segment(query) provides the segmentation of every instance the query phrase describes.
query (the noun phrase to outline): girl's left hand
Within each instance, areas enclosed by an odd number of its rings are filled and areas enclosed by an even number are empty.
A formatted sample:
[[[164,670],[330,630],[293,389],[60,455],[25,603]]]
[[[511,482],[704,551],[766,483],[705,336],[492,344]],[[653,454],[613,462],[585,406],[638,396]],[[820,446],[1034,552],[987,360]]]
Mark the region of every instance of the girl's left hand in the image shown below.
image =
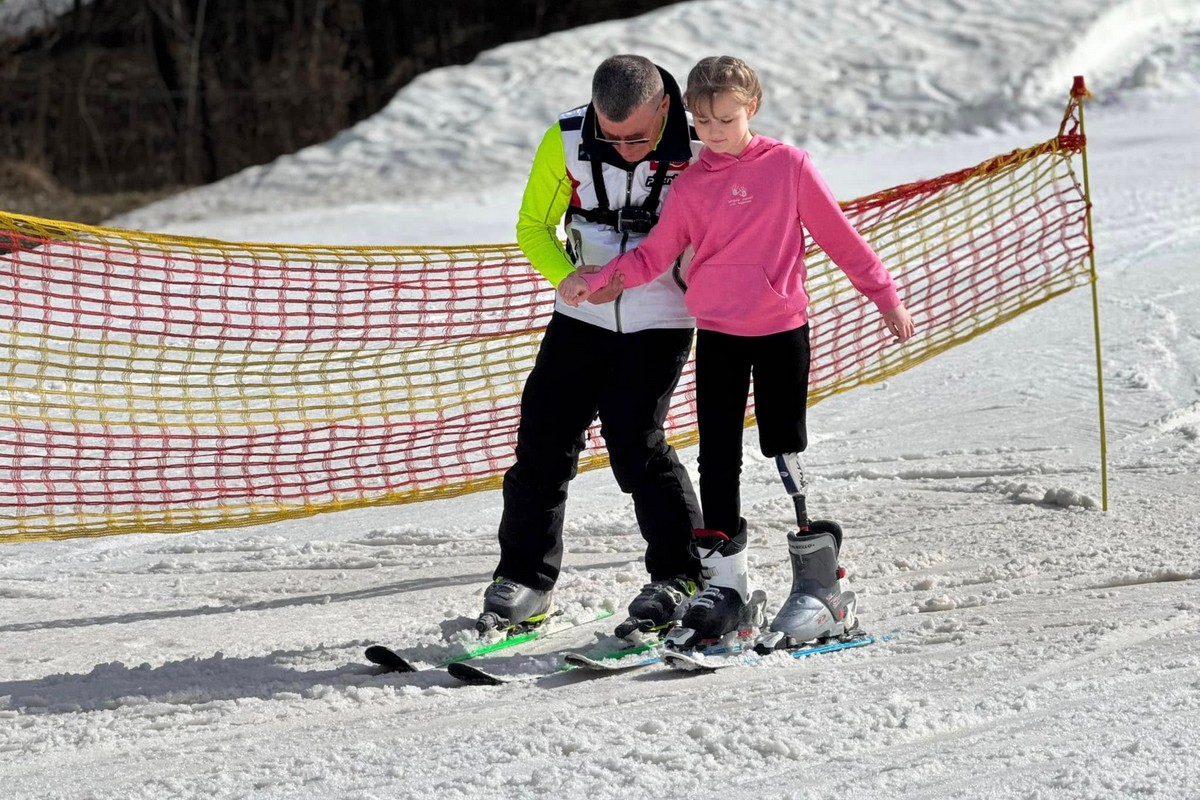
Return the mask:
[[[896,338],[897,342],[904,342],[913,336],[915,332],[915,325],[911,315],[902,302],[899,306],[883,314],[883,318],[887,327]]]

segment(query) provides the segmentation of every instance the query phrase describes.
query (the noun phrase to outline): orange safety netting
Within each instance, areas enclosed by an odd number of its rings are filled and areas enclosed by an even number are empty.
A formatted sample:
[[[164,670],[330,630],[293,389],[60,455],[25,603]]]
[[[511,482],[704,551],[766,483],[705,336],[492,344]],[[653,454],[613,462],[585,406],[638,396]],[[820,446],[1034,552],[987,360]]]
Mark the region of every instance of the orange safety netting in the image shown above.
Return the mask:
[[[143,532],[166,532],[244,525],[350,507],[442,497],[498,486],[515,442],[521,389],[553,305],[553,291],[513,245],[435,248],[291,246],[235,243],[106,229],[0,213],[0,542]],[[844,204],[845,211],[891,269],[920,330],[907,345],[895,346],[876,313],[819,250],[810,251],[808,288],[813,302],[811,402],[894,375],[1091,279],[1087,203],[1074,165],[1085,146],[1074,96],[1057,137],[948,175],[897,187]],[[695,442],[694,380],[688,365],[667,423],[676,446]],[[607,463],[595,429],[581,469]]]

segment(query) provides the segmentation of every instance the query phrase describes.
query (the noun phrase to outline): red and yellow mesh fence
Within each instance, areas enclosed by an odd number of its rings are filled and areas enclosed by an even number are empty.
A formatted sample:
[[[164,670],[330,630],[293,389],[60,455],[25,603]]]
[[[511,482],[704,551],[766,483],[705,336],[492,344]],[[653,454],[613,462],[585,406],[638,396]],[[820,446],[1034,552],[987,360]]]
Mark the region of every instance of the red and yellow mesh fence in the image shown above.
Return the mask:
[[[0,213],[0,542],[238,526],[372,504],[401,503],[497,487],[513,455],[521,389],[553,305],[553,291],[512,245],[433,248],[292,246],[236,243],[114,230]],[[1092,279],[1086,201],[1075,164],[1085,145],[1075,96],[1057,137],[957,172],[898,187],[843,204],[848,216],[890,266],[920,327],[917,337],[904,346],[894,345],[875,312],[818,250],[809,255],[813,348],[810,402],[894,375]],[[667,423],[677,447],[695,442],[694,381],[688,365]],[[582,469],[607,463],[601,441],[594,430]]]

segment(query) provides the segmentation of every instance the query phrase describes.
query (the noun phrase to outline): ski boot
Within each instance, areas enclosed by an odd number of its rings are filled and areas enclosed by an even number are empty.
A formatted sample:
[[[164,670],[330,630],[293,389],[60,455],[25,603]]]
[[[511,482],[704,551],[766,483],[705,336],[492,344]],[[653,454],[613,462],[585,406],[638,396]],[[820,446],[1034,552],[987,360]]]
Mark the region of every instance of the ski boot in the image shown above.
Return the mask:
[[[484,592],[484,610],[476,622],[476,630],[481,634],[499,630],[511,632],[515,629],[526,629],[536,627],[549,615],[551,604],[551,591],[539,591],[503,577],[497,577]]]
[[[841,590],[840,580],[846,572],[837,565],[842,539],[841,527],[833,521],[817,520],[798,532],[789,533],[787,538],[793,574],[791,592],[757,645],[758,650],[792,649],[814,641],[851,638],[857,626],[855,593]]]
[[[731,539],[720,530],[696,529],[693,542],[700,560],[705,586],[686,607],[679,625],[664,640],[667,647],[679,650],[695,649],[703,644],[720,640],[732,634],[760,627],[765,594],[750,591],[746,547],[746,523],[742,519],[737,537]]]
[[[641,634],[659,634],[679,619],[688,600],[697,594],[698,588],[697,582],[681,574],[672,578],[652,581],[644,585],[641,590],[628,607],[628,618],[615,629],[615,636],[633,640],[640,644]]]

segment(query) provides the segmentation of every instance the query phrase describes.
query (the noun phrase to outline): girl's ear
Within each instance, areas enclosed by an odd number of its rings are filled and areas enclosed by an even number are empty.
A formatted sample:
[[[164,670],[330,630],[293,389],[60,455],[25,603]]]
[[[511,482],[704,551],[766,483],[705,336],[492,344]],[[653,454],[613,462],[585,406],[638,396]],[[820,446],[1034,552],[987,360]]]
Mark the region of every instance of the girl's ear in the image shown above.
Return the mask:
[[[746,107],[747,115],[747,119],[752,118],[756,114],[758,106],[758,98],[752,98]]]

